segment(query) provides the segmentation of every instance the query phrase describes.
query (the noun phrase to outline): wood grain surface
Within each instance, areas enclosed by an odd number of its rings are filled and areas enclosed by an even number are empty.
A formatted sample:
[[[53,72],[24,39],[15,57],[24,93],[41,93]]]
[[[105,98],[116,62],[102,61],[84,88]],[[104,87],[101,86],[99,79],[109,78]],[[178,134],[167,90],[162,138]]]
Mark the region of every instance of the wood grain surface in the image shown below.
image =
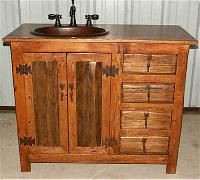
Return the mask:
[[[170,129],[171,125],[171,120],[172,112],[161,112],[154,110],[156,111],[149,111],[144,108],[144,109],[140,111],[134,110],[136,111],[123,111],[121,112],[122,118],[121,117],[122,123],[121,125],[122,129],[129,129],[133,128],[140,129]]]
[[[174,84],[158,84],[150,83],[146,84],[140,83],[123,83],[123,89],[122,96],[123,102],[128,102],[126,103],[135,102],[164,102],[168,103],[173,102],[174,96]]]
[[[139,137],[135,138],[131,137],[132,138],[121,138],[120,151],[121,154],[131,154],[138,153],[145,154],[152,153],[159,154],[159,153],[163,154],[167,154],[168,150],[168,145],[169,139],[166,137],[153,137],[155,138],[149,137]]]
[[[67,67],[68,83],[68,103],[69,125],[69,152],[79,154],[91,154],[89,153],[98,154],[105,154],[109,152],[109,147],[105,145],[104,141],[110,137],[109,127],[110,129],[110,82],[110,77],[108,77],[102,73],[104,67],[105,68],[111,66],[111,54],[77,53],[69,53],[67,56],[67,61],[68,69]]]
[[[28,124],[26,110],[26,104],[24,80],[24,76],[21,76],[17,75],[16,71],[16,67],[20,66],[19,65],[19,64],[23,64],[23,53],[21,45],[21,43],[17,42],[12,44],[11,49],[13,53],[12,54],[13,78],[14,76],[14,89],[15,97],[16,111],[17,129],[18,135],[19,151],[20,159],[21,171],[24,172],[29,172],[31,171],[31,167],[29,155],[29,147],[24,145],[20,143],[20,138],[27,137],[29,136],[28,128]]]
[[[176,173],[177,161],[179,148],[181,132],[182,124],[183,111],[184,99],[185,84],[186,76],[187,62],[188,58],[189,46],[181,46],[179,49],[178,59],[177,68],[177,76],[175,86],[175,94],[172,118],[171,134],[170,138],[169,149],[169,156],[167,166],[167,173]]]
[[[76,79],[77,87],[76,92],[77,100],[76,104],[77,108],[77,145],[80,147],[96,147],[101,146],[101,129],[102,127],[101,123],[102,119],[102,63],[100,62],[77,62],[76,67]]]
[[[30,154],[30,158],[31,162],[42,163],[42,162],[49,163],[57,162],[62,163],[77,163],[81,161],[81,163],[101,163],[112,164],[119,163],[128,164],[132,163],[153,164],[166,164],[167,160],[167,155],[95,155],[89,154],[91,155],[81,154],[55,154],[43,154],[37,153],[39,154]]]
[[[175,74],[176,70],[176,62],[177,56],[175,55],[156,55],[148,54],[150,55],[144,54],[125,54],[124,56],[123,69],[123,73],[130,74],[140,73],[149,74]]]

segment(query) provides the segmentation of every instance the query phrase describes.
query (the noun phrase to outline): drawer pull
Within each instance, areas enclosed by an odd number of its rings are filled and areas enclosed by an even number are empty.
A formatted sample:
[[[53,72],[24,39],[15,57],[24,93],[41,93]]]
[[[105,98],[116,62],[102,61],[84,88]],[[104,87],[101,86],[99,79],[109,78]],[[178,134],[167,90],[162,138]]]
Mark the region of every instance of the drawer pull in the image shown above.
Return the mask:
[[[147,129],[147,121],[149,117],[149,113],[144,113],[145,125],[145,129]]]
[[[64,99],[64,92],[61,92],[61,101],[65,100]]]
[[[147,84],[146,86],[147,94],[148,102],[150,102],[150,93],[151,85]]]
[[[143,152],[146,153],[146,144],[147,138],[142,138],[143,148]]]
[[[152,55],[148,55],[147,58],[147,72],[151,71],[150,70],[151,65]]]
[[[64,99],[64,92],[65,84],[64,83],[60,83],[61,94],[60,92],[61,96],[61,101],[65,100]]]

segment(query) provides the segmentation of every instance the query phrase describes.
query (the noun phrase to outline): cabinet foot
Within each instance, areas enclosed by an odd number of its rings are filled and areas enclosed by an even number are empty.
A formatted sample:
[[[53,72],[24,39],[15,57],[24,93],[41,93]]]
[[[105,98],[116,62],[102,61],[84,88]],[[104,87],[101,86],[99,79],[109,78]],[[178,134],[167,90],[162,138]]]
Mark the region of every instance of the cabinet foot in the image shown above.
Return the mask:
[[[22,165],[21,163],[21,172],[31,172],[31,163],[27,163],[29,164],[24,164]]]
[[[176,165],[167,165],[166,168],[166,173],[169,174],[176,174]]]
[[[29,156],[29,151],[28,146],[20,145],[19,151],[20,153],[20,160],[21,172],[31,172],[31,164]]]

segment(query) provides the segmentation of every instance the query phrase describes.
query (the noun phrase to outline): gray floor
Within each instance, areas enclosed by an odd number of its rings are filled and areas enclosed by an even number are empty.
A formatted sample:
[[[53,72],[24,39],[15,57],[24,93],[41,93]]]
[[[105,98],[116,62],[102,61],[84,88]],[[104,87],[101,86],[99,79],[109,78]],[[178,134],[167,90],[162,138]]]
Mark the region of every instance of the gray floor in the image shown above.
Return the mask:
[[[60,178],[65,179],[200,179],[200,157],[199,159],[200,151],[200,114],[185,114],[184,116],[180,149],[179,157],[178,161],[177,174],[173,175],[169,175],[165,174],[165,165],[120,165],[86,164],[41,164],[32,164],[32,173],[21,173],[19,167],[19,160],[17,142],[17,138],[15,117],[15,113],[0,113],[0,178],[11,179],[17,178],[18,179],[38,179],[36,178],[45,179],[56,179]]]

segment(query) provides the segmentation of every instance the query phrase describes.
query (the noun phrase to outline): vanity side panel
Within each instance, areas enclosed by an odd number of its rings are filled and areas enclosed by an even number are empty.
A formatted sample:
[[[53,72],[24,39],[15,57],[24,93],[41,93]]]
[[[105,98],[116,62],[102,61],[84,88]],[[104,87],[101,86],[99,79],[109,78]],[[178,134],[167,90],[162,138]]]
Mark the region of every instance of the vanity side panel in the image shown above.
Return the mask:
[[[176,173],[177,160],[178,156],[179,147],[181,131],[182,121],[183,112],[184,100],[185,83],[186,77],[187,64],[188,56],[189,46],[180,46],[179,49],[178,54],[177,71],[176,69],[177,75],[176,73],[175,91],[173,109],[172,119],[171,132],[169,147],[169,152],[167,166],[167,170],[166,168],[167,173],[173,174]]]
[[[14,82],[15,104],[16,104],[16,113],[17,127],[18,135],[19,151],[20,157],[21,171],[24,172],[30,172],[31,170],[31,166],[29,156],[29,146],[25,145],[20,143],[20,138],[28,137],[27,119],[26,108],[25,91],[24,76],[17,73],[17,70],[16,70],[19,65],[19,64],[23,64],[23,58],[22,43],[18,42],[13,42],[11,43],[12,57],[13,74]]]

